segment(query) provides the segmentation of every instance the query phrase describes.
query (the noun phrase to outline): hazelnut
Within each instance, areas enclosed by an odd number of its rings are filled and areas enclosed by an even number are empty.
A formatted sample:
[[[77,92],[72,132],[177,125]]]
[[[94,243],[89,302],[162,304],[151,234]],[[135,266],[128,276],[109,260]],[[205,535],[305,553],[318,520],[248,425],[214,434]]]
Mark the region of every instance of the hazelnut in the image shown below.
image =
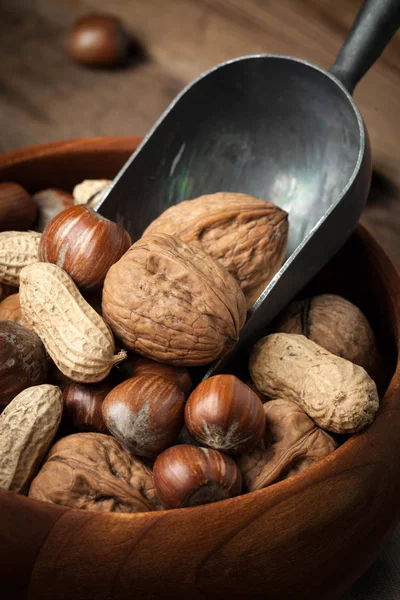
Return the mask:
[[[67,208],[73,205],[73,197],[69,193],[57,188],[51,188],[43,190],[36,193],[32,197],[38,208],[39,213],[37,221],[35,224],[35,230],[39,232],[43,232],[48,223],[58,214]]]
[[[73,25],[69,33],[67,41],[67,49],[70,56],[75,62],[88,66],[97,67],[104,67],[115,66],[122,63],[127,57],[129,53],[130,44],[130,40],[128,35],[119,19],[113,16],[105,14],[90,14],[77,20]]]
[[[191,390],[192,384],[191,376],[186,368],[160,363],[144,357],[134,357],[132,363],[132,376],[152,374],[162,376],[176,384],[185,394],[186,397]]]
[[[44,346],[36,333],[15,322],[9,321],[0,321],[0,413],[10,401],[22,391],[28,387],[45,384],[47,375],[47,360]]]
[[[0,231],[21,231],[29,229],[33,224],[37,215],[37,207],[30,194],[19,184],[10,182],[0,183]]]
[[[2,283],[0,283],[0,301],[4,300],[6,298],[11,295],[15,294],[18,292],[18,288],[13,286]]]
[[[239,469],[234,461],[216,450],[187,445],[179,445],[167,449],[158,456],[153,466],[153,476],[156,491],[161,501],[166,508],[177,508],[201,505],[222,500],[239,495],[242,487],[242,477]]]
[[[185,396],[177,385],[158,375],[139,375],[123,382],[114,388],[107,396],[102,407],[103,417],[106,425],[115,438],[134,454],[145,457],[153,458],[175,441],[182,427]]]
[[[260,398],[244,383],[233,375],[216,375],[199,384],[189,397],[185,409],[185,424],[190,434],[203,444],[218,450],[236,453],[244,452],[254,448],[260,441],[263,436],[265,428],[265,416]]]
[[[23,315],[20,303],[19,294],[18,292],[7,297],[0,302],[0,320],[11,321],[18,323],[29,329],[33,329],[29,323]]]
[[[109,433],[102,416],[102,405],[105,398],[112,388],[112,385],[106,382],[102,382],[97,384],[86,384],[73,383],[65,387],[63,391],[64,410],[63,413],[63,424],[68,431],[79,432],[86,432]]]
[[[39,248],[39,256],[41,261],[48,262],[56,264],[69,274],[81,289],[92,289],[101,287],[108,269],[127,251],[131,244],[131,239],[127,231],[121,226],[105,218],[86,206],[73,206],[56,216],[47,226],[42,235]]]

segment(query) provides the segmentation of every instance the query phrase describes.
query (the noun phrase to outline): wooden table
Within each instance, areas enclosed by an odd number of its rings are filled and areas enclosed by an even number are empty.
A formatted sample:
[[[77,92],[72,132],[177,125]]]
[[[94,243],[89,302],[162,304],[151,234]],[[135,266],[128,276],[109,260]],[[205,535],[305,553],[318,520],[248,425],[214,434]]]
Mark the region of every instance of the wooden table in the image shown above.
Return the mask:
[[[185,84],[217,63],[239,55],[262,52],[293,55],[313,61],[324,67],[330,67],[361,4],[360,0],[113,0],[16,0],[0,0],[0,151],[52,140],[91,136],[144,134]],[[380,60],[356,89],[355,98],[364,116],[371,138],[375,168],[371,193],[363,219],[395,260],[400,264],[400,207],[400,36],[396,35]],[[68,59],[64,49],[64,39],[67,28],[76,18],[92,10],[110,10],[111,5],[113,13],[120,16],[140,46],[127,67],[116,70],[94,71],[77,66]],[[387,550],[347,596],[346,600],[400,598],[400,578],[396,567],[400,551],[400,531],[387,546]]]

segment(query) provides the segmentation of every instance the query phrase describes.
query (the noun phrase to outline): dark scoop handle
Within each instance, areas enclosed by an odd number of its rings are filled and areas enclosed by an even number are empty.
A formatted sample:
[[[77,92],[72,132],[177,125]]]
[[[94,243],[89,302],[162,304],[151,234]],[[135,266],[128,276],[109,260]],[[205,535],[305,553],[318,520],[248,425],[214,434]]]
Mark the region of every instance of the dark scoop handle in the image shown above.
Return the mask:
[[[360,10],[349,34],[334,64],[329,71],[340,80],[351,94],[357,84],[378,58],[400,25],[400,0],[366,0]]]

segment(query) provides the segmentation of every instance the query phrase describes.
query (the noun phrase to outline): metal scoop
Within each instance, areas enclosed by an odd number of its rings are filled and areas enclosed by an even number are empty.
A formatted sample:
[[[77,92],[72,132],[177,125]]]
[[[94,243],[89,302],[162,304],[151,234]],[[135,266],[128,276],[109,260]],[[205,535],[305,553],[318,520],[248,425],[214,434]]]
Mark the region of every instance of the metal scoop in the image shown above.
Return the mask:
[[[244,192],[274,202],[289,213],[289,241],[286,261],[250,310],[249,317],[233,350],[207,372],[207,376],[228,369],[236,352],[256,342],[270,321],[329,260],[343,244],[354,228],[364,206],[370,186],[371,161],[368,137],[362,118],[351,96],[356,84],[380,55],[400,24],[400,0],[366,0],[333,67],[328,71],[301,59],[269,54],[239,57],[215,67],[187,86],[156,123],[115,179],[112,187],[99,208],[100,214],[124,224],[135,242],[147,225],[168,207],[183,200],[220,191]]]

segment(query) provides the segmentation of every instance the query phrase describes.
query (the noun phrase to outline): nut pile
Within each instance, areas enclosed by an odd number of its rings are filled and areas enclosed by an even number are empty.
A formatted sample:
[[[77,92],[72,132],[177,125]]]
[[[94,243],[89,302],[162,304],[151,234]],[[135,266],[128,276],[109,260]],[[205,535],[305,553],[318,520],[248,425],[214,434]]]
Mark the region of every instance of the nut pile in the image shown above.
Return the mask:
[[[0,185],[0,487],[51,503],[93,511],[138,512],[193,506],[214,502],[264,488],[303,471],[330,454],[350,435],[371,424],[380,405],[375,383],[383,367],[373,331],[363,313],[346,299],[328,294],[291,303],[273,323],[270,334],[259,340],[252,350],[245,382],[230,373],[212,377],[193,388],[190,367],[206,365],[225,354],[235,343],[246,320],[246,312],[284,262],[288,231],[287,214],[274,204],[245,194],[220,193],[182,202],[162,213],[133,245],[125,228],[100,216],[93,209],[110,182],[86,180],[75,187],[72,194],[52,187],[32,195],[14,182]]]

